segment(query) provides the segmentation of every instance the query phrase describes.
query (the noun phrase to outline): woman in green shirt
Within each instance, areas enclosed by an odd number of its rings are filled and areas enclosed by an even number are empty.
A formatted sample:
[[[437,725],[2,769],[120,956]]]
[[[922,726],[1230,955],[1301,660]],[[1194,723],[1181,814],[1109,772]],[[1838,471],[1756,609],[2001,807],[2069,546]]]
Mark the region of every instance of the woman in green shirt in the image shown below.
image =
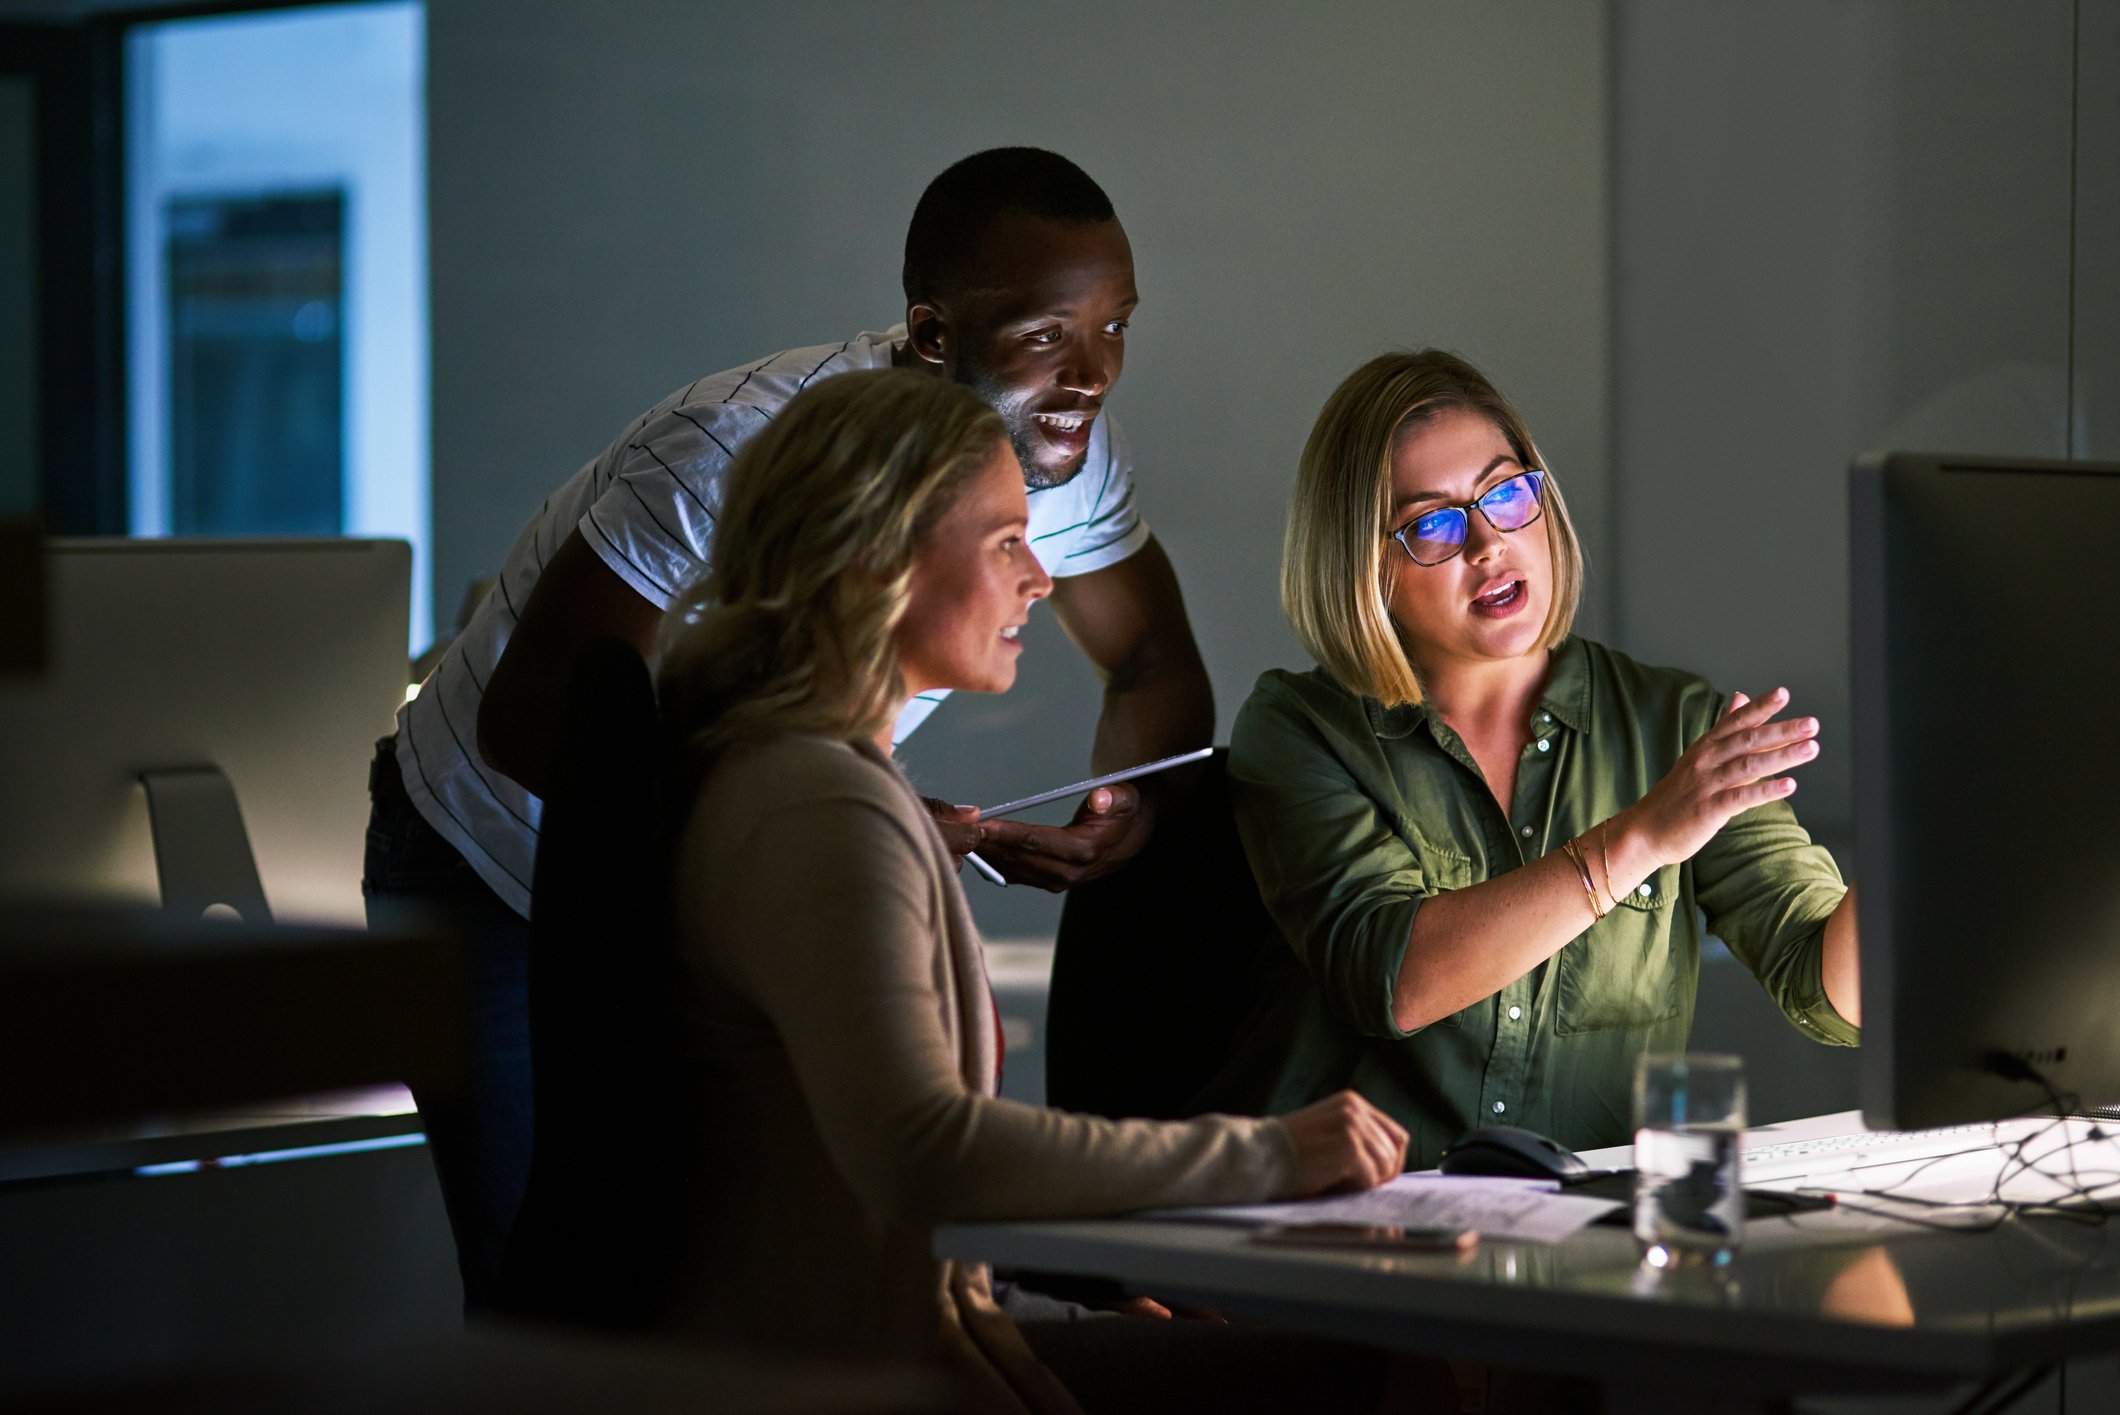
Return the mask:
[[[1785,773],[1817,755],[1818,722],[1782,717],[1787,691],[1724,700],[1699,676],[1642,664],[1570,633],[1583,564],[1558,483],[1513,407],[1473,366],[1446,352],[1384,355],[1354,372],[1327,401],[1303,453],[1284,549],[1283,607],[1319,669],[1264,674],[1236,720],[1230,766],[1240,832],[1266,904],[1303,966],[1303,976],[1261,1008],[1245,1045],[1203,1100],[1270,1112],[1351,1086],[1410,1128],[1410,1166],[1430,1165],[1457,1135],[1480,1124],[1522,1124],[1576,1149],[1625,1142],[1633,1058],[1684,1046],[1691,1026],[1701,935],[1699,910],[1800,1030],[1822,1043],[1854,1045],[1859,1021],[1854,908],[1831,858],[1802,831],[1785,801],[1796,785]]]

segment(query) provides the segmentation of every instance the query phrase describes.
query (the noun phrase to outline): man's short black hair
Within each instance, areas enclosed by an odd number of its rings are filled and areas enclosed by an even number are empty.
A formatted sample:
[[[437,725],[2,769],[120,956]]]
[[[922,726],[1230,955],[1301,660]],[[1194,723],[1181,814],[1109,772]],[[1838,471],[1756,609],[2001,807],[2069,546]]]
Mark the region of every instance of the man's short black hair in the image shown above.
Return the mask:
[[[953,164],[930,183],[915,208],[906,239],[902,277],[907,302],[956,294],[964,272],[973,264],[981,238],[994,218],[1017,212],[1061,224],[1084,224],[1113,220],[1115,213],[1107,195],[1079,166],[1054,152],[1028,147],[1005,147],[978,152]]]

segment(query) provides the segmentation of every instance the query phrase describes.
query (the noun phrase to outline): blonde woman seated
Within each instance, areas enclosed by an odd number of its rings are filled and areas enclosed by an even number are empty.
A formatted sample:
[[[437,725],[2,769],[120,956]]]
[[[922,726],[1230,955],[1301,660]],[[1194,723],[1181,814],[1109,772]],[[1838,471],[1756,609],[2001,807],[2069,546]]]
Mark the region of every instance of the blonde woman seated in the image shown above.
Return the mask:
[[[1782,717],[1788,693],[1723,698],[1696,674],[1645,665],[1571,633],[1583,564],[1558,481],[1511,403],[1463,359],[1430,351],[1381,357],[1357,370],[1329,398],[1304,448],[1284,547],[1283,606],[1318,669],[1264,674],[1235,722],[1230,769],[1240,830],[1266,904],[1308,975],[1275,1000],[1206,1099],[1220,1106],[1273,1111],[1352,1086],[1409,1128],[1411,1165],[1428,1166],[1466,1129],[1499,1122],[1527,1127],[1577,1149],[1625,1142],[1636,1055],[1685,1046],[1693,1014],[1704,909],[1708,926],[1755,975],[1795,1027],[1820,1043],[1854,1045],[1859,1021],[1854,907],[1831,858],[1801,830],[1786,801],[1795,784],[1785,773],[1817,756],[1819,723]]]
[[[739,454],[719,519],[716,565],[662,626],[660,698],[695,790],[675,843],[675,903],[708,1162],[691,1185],[695,1280],[684,1304],[687,1327],[714,1340],[842,1360],[940,1358],[970,1380],[983,1410],[1074,1410],[1110,1351],[1134,1355],[1183,1330],[1227,1337],[1229,1327],[1128,1317],[1016,1325],[996,1307],[987,1271],[932,1258],[931,1226],[948,1221],[1113,1214],[1149,1206],[1255,1200],[1371,1186],[1400,1171],[1405,1132],[1358,1097],[1343,1093],[1274,1121],[1217,1116],[1182,1123],[1110,1122],[998,1099],[996,1017],[953,855],[889,754],[888,730],[909,695],[935,688],[1003,692],[1015,679],[1019,626],[1052,584],[1025,542],[1026,488],[1000,418],[965,388],[910,371],[835,376],[800,395]],[[1248,1405],[1211,1381],[1258,1370],[1229,1341],[1182,1377],[1205,1409]],[[1152,1361],[1119,1386],[1151,1391],[1175,1370]]]

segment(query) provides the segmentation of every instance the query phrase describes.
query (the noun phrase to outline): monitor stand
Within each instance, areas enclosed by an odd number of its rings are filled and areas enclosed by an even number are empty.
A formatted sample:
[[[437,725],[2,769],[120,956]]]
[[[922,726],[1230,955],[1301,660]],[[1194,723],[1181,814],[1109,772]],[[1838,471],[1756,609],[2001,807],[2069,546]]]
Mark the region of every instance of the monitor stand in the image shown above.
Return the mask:
[[[140,779],[147,792],[154,851],[165,912],[189,920],[233,914],[243,922],[270,923],[271,916],[233,787],[219,767],[143,771]]]

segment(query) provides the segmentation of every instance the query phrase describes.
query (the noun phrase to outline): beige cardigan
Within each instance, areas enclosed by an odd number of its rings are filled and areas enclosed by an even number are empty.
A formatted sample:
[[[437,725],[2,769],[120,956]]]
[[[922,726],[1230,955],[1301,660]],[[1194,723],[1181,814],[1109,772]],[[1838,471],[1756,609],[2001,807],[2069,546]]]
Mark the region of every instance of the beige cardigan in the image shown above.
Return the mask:
[[[1175,1123],[1104,1120],[1001,1100],[993,1095],[996,1041],[981,949],[950,855],[912,788],[874,745],[788,735],[729,748],[707,774],[677,847],[675,906],[689,995],[679,999],[704,1100],[696,1121],[705,1159],[686,1183],[697,1241],[684,1309],[685,1328],[709,1339],[845,1359],[942,1358],[974,1381],[984,1409],[1070,1411],[1076,1406],[993,1304],[985,1269],[935,1261],[930,1228],[939,1222],[1104,1215],[1163,1204],[1256,1201],[1288,1192],[1295,1178],[1295,1151],[1279,1121],[1223,1117]]]

